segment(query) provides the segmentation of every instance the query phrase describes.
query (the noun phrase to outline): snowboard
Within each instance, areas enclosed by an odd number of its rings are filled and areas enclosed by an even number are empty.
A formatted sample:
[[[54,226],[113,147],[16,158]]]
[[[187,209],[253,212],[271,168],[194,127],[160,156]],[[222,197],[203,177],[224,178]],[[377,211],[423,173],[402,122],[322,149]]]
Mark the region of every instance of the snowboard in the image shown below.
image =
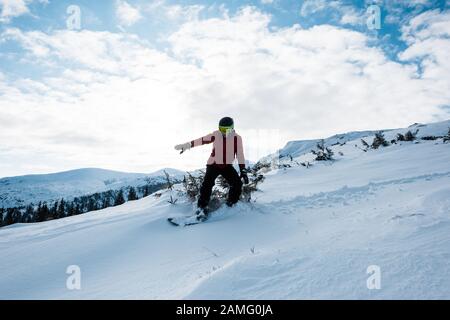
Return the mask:
[[[206,221],[208,219],[204,220],[197,220],[197,216],[195,214],[194,216],[186,217],[171,217],[167,219],[169,223],[175,226],[190,226],[194,225],[199,224]]]
[[[206,222],[211,217],[211,213],[217,210],[222,206],[223,202],[218,199],[212,199],[209,204],[208,207],[208,216],[206,219],[202,220],[197,220],[197,215],[195,212],[192,216],[187,216],[169,217],[167,220],[171,225],[176,226],[190,226],[195,225]]]

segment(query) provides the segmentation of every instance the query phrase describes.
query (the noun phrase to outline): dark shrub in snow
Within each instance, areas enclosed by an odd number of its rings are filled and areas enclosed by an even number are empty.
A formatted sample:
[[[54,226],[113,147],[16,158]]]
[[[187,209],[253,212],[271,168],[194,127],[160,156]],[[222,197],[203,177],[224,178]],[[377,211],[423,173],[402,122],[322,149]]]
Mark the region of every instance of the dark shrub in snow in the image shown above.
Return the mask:
[[[379,132],[375,134],[375,137],[373,141],[371,146],[373,149],[377,149],[381,146],[385,147],[388,146],[389,146],[389,142],[387,141],[386,140],[383,133],[381,132]]]
[[[329,147],[325,147],[324,142],[324,140],[319,141],[316,146],[317,148],[317,150],[311,150],[312,153],[317,156],[316,157],[315,160],[318,161],[327,161],[334,160],[333,157],[334,153],[333,152]]]

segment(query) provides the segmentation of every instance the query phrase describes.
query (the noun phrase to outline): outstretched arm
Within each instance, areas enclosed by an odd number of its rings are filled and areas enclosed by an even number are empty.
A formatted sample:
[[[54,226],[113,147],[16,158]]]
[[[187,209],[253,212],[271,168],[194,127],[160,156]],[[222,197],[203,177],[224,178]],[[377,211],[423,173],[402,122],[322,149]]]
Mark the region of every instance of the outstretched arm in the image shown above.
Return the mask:
[[[215,141],[215,137],[213,133],[211,133],[207,135],[197,139],[191,141],[191,147],[195,147],[200,146],[205,144],[209,144]]]
[[[214,141],[215,137],[212,132],[211,134],[209,134],[200,138],[193,140],[192,141],[177,145],[175,147],[176,150],[180,150],[180,153],[183,153],[185,151],[190,149],[190,148],[202,145],[211,143]]]

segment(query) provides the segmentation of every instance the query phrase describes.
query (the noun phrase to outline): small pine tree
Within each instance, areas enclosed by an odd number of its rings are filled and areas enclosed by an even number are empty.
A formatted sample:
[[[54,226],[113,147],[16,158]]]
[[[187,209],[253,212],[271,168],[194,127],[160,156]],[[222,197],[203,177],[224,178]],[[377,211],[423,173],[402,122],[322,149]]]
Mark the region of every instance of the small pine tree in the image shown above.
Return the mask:
[[[37,208],[37,214],[36,221],[39,222],[45,221],[45,218],[42,211],[42,204],[40,201]]]
[[[56,219],[58,218],[57,213],[58,201],[55,201],[53,204],[52,208],[50,209],[49,218],[50,219]]]
[[[166,183],[166,185],[167,189],[172,190],[173,188],[173,184],[171,180],[170,175],[164,170],[165,177]]]
[[[370,145],[363,139],[361,139],[361,142],[365,150],[369,149],[370,147]]]
[[[417,136],[418,131],[417,129],[414,133],[409,130],[408,130],[404,137],[405,139],[405,141],[412,141],[416,140],[416,136]]]
[[[397,135],[397,141],[405,141],[405,136],[403,134],[399,133]]]
[[[138,199],[136,191],[134,187],[130,187],[128,194],[128,201],[133,201]]]
[[[377,149],[381,146],[385,147],[389,146],[389,144],[386,140],[383,133],[381,131],[377,133],[375,133],[375,137],[373,141],[371,146],[373,149]]]
[[[449,141],[450,141],[450,129],[449,127],[447,135],[443,137],[443,142],[445,143]]]
[[[97,205],[95,199],[91,196],[88,201],[88,206],[87,211],[89,212],[97,210]]]
[[[408,131],[405,135],[405,140],[408,141],[413,141],[417,138],[416,137],[411,131]]]
[[[66,203],[66,206],[67,216],[73,216],[75,214],[75,210],[73,202],[70,202]]]
[[[38,221],[40,222],[47,221],[50,217],[50,211],[46,202],[44,202],[40,207],[40,209],[38,213]]]
[[[102,209],[108,208],[110,205],[110,200],[108,196],[104,197],[102,204]]]
[[[311,150],[312,153],[317,156],[316,157],[315,160],[318,161],[329,161],[334,160],[333,157],[334,153],[333,152],[329,147],[325,147],[325,144],[323,139],[318,142],[316,146],[317,148],[317,150]]]
[[[115,198],[114,205],[115,206],[121,205],[121,204],[125,203],[124,194],[123,195],[123,190],[120,190],[117,194]]]
[[[247,202],[251,202],[253,193],[259,190],[258,187],[259,183],[263,182],[265,178],[263,174],[260,174],[257,168],[258,167],[254,167],[248,172],[250,173],[249,178],[249,184],[243,185],[241,198],[245,201]]]
[[[212,197],[213,201],[215,199],[220,201],[220,199],[226,199],[227,197],[230,186],[227,181],[223,176],[219,176],[216,181],[216,186],[217,184],[218,188],[214,188],[212,193]]]
[[[419,130],[416,130],[414,133],[409,130],[404,134],[404,135],[400,133],[397,134],[397,141],[413,141],[417,139],[417,134]]]
[[[60,202],[59,203],[58,209],[57,210],[57,214],[58,218],[63,218],[66,214],[66,204],[63,198],[62,198]]]
[[[205,173],[201,172],[198,177],[196,177],[192,176],[188,171],[187,174],[184,178],[183,181],[183,186],[187,195],[191,201],[194,201],[199,194],[200,192],[200,187],[203,181]]]
[[[217,179],[217,185],[225,189],[228,189],[230,186],[227,181],[223,176],[219,176]]]
[[[148,185],[145,185],[143,189],[143,197],[145,197],[149,196],[150,192],[149,187]]]
[[[25,216],[28,222],[34,222],[35,217],[34,216],[34,209],[32,204],[29,204],[26,208],[25,212]]]
[[[3,225],[6,226],[10,225],[14,223],[13,214],[11,210],[8,209],[7,208],[5,213]]]

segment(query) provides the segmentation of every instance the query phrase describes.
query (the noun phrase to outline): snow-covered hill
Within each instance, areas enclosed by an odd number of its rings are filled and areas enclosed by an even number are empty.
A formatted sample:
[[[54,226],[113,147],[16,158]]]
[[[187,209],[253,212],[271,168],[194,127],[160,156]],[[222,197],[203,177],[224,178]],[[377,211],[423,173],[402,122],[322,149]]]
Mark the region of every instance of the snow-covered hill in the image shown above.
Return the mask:
[[[407,128],[380,130],[385,133],[388,140],[394,139],[398,133],[404,134],[406,131],[417,132],[417,137],[420,138],[430,136],[444,135],[448,132],[448,128],[450,124],[448,120],[442,122],[434,123],[430,125],[415,123]],[[308,140],[290,141],[281,149],[276,154],[280,156],[286,156],[288,155],[296,157],[309,153],[321,139],[314,139],[312,140]],[[376,129],[375,131],[357,131],[340,134],[335,135],[324,139],[325,145],[330,146],[346,143],[350,141],[355,141],[362,138],[373,138],[374,134],[381,131]]]
[[[15,225],[0,229],[0,299],[25,298],[49,299],[54,298],[135,298],[156,299],[160,298],[251,299],[345,298],[356,299],[427,299],[450,298],[450,144],[440,139],[432,141],[402,142],[375,150],[363,151],[359,134],[332,148],[337,160],[333,162],[314,162],[308,147],[297,153],[292,144],[288,145],[293,161],[288,160],[292,167],[268,172],[254,203],[239,203],[234,209],[220,208],[207,223],[182,228],[169,225],[166,220],[168,216],[192,213],[192,205],[175,191],[166,191],[160,196],[151,196],[116,207],[58,220],[26,225]],[[66,289],[67,269],[69,265],[78,265],[81,271],[81,290]],[[419,127],[419,135],[445,135],[450,125],[449,121]],[[367,289],[367,268],[374,265],[380,268],[381,289]],[[398,132],[403,133],[408,129],[386,131],[388,140]],[[180,198],[175,205],[167,203],[170,195]],[[295,164],[309,160],[313,165],[308,168]],[[371,143],[370,131],[364,139]]]
[[[51,174],[43,174],[9,177],[0,179],[0,207],[12,207],[26,205],[31,202],[36,203],[40,201],[47,201],[49,202],[63,198],[68,199],[78,196],[91,194],[108,190],[117,190],[123,187],[144,185],[149,181],[156,183],[161,183],[164,179],[164,171],[160,170],[150,174],[136,173],[128,173],[95,168],[86,168]],[[170,175],[179,178],[183,176],[183,172],[173,169],[165,169]]]

